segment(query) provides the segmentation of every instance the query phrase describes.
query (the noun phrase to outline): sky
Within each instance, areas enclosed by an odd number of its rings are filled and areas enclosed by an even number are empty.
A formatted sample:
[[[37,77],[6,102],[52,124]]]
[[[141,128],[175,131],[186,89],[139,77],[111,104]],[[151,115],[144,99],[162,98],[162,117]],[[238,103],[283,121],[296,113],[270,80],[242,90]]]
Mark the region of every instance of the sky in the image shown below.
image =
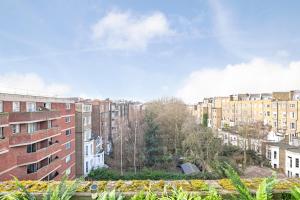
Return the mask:
[[[0,5],[0,92],[35,94],[53,96],[79,96],[85,98],[104,98],[146,101],[162,97],[173,96],[180,98],[189,104],[201,101],[204,97],[223,96],[238,93],[256,93],[300,89],[300,12],[300,0],[283,1],[265,0],[240,1],[232,0],[191,0],[187,1],[177,0],[62,0],[40,1],[30,0],[1,0]]]

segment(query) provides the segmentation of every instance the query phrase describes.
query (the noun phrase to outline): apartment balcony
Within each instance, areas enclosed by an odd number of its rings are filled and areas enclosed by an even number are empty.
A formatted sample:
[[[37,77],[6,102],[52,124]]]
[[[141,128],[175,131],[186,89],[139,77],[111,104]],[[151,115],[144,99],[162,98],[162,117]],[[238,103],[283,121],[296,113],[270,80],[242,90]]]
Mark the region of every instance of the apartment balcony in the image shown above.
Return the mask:
[[[18,156],[17,157],[17,163],[20,167],[21,166],[33,163],[39,162],[39,161],[44,159],[48,157],[56,152],[60,149],[60,144],[58,143],[53,143],[53,144],[45,148],[37,150],[36,152],[30,153],[26,153],[22,155]]]
[[[58,127],[51,127],[53,128],[40,130],[33,133],[24,133],[11,135],[9,141],[9,145],[12,146],[20,146],[30,144],[41,141],[54,136],[58,134],[60,134],[60,128]]]
[[[8,151],[9,142],[8,138],[3,138],[5,139],[0,139],[0,155],[4,153],[7,153]]]
[[[41,121],[45,121],[51,119],[59,118],[60,116],[60,111],[53,110],[51,111],[46,111],[28,112],[14,112],[9,114],[9,119],[10,123],[25,123]]]
[[[61,166],[61,162],[60,159],[56,159],[47,165],[37,170],[36,172],[28,174],[25,172],[24,176],[21,177],[22,180],[40,180],[47,176],[48,175],[52,172],[56,170]]]
[[[8,113],[0,113],[0,126],[3,125],[8,125],[9,121],[8,119],[9,119],[8,115],[9,117]]]

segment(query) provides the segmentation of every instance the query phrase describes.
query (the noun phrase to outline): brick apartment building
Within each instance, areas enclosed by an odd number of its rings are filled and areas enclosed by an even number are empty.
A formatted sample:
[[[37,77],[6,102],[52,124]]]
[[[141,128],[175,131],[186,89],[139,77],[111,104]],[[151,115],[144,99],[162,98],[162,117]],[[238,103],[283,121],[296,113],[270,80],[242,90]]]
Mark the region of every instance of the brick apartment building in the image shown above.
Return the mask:
[[[36,96],[9,94],[0,93],[0,181],[11,179],[11,175],[15,176],[22,180],[59,180],[65,173],[72,180],[75,176],[75,106],[74,101],[64,98],[56,98]]]

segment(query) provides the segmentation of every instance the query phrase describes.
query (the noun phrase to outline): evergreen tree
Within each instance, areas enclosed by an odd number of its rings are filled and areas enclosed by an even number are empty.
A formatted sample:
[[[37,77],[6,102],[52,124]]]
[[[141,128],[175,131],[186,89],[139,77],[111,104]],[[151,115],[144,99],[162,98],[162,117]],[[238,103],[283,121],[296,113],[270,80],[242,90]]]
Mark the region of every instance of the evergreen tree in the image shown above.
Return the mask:
[[[159,134],[159,125],[154,121],[154,117],[152,112],[146,111],[145,116],[146,127],[144,139],[145,141],[145,164],[147,167],[151,167],[156,165],[161,159],[160,160],[161,148]]]

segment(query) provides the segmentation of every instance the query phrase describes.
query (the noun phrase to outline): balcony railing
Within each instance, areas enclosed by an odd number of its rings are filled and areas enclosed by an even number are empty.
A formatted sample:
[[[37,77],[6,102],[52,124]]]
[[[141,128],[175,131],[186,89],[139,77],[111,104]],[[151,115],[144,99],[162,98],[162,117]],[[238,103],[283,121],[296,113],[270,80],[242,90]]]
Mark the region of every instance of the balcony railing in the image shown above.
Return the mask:
[[[58,127],[51,127],[53,128],[40,130],[33,133],[27,133],[15,134],[11,136],[10,135],[9,144],[11,146],[20,146],[34,143],[40,141],[44,140],[60,133],[60,128]]]
[[[56,169],[58,169],[61,164],[60,159],[56,159],[47,165],[37,170],[36,172],[28,174],[25,171],[26,175],[25,173],[20,179],[25,180],[39,180],[45,177],[55,170]]]
[[[39,121],[45,121],[51,119],[60,117],[60,111],[53,110],[51,111],[46,111],[28,112],[13,112],[9,114],[9,119],[10,123],[21,123]]]
[[[29,164],[37,162],[53,154],[59,150],[59,143],[53,143],[53,144],[45,148],[40,149],[35,152],[31,153],[26,153],[22,155],[17,156],[17,164],[20,166]]]
[[[0,125],[5,125],[9,123],[9,119],[8,121],[9,118],[8,115],[9,117],[8,113],[0,113]]]

